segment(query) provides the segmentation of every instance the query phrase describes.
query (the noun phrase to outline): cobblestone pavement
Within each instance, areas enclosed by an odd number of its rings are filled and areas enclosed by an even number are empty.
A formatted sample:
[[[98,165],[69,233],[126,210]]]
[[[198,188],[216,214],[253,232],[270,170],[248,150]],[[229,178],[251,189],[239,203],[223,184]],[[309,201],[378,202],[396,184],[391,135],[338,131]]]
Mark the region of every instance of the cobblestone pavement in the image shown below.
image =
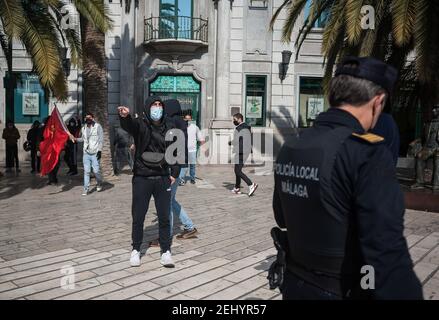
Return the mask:
[[[176,266],[173,270],[160,267],[158,248],[147,248],[149,242],[157,237],[157,220],[153,201],[145,222],[142,266],[135,269],[129,266],[131,219],[131,176],[123,175],[100,193],[94,192],[85,197],[81,196],[82,186],[82,176],[66,177],[64,167],[60,171],[60,186],[46,186],[46,179],[24,173],[17,176],[10,174],[0,180],[0,299],[280,299],[279,292],[269,290],[266,278],[268,268],[275,254],[269,232],[275,224],[271,208],[273,177],[257,170],[249,175],[260,185],[254,197],[249,198],[246,194],[234,195],[229,191],[234,181],[233,170],[229,167],[200,167],[197,172],[200,178],[195,185],[188,184],[178,189],[177,198],[190,215],[200,232],[197,239],[181,240],[174,239],[173,254]],[[406,233],[416,271],[423,284],[426,299],[439,299],[439,213],[408,211],[406,217]],[[75,287],[67,289],[60,287],[69,271],[72,266],[75,272]],[[247,173],[256,169],[246,168]]]

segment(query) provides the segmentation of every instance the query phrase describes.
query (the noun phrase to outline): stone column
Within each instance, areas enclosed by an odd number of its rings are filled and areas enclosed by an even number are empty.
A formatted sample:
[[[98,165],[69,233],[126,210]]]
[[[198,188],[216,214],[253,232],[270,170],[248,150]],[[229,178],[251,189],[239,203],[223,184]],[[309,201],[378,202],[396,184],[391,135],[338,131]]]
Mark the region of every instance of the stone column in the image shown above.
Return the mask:
[[[125,5],[122,6],[121,11],[122,15],[121,24],[121,38],[120,61],[120,103],[134,109],[134,91],[135,69],[135,18],[135,1],[131,1],[130,9],[128,13],[125,10]]]
[[[216,82],[216,107],[215,118],[218,120],[230,119],[229,104],[229,93],[230,71],[230,26],[231,8],[229,0],[218,0],[218,20],[217,39]]]

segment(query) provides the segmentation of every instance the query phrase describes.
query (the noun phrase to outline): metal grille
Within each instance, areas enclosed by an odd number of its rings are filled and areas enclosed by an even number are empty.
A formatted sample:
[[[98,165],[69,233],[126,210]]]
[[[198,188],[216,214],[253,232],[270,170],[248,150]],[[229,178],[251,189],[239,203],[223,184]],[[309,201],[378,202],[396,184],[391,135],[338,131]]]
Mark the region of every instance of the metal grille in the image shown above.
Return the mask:
[[[145,19],[145,42],[153,40],[166,39],[173,39],[196,40],[207,43],[208,41],[208,19],[196,18],[181,16],[163,16],[161,17],[152,17]]]

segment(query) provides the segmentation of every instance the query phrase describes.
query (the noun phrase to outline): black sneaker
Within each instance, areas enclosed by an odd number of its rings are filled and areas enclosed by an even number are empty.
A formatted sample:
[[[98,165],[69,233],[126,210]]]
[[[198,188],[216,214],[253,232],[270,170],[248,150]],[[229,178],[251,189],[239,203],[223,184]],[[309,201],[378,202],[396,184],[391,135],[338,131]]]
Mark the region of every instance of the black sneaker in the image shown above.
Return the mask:
[[[191,180],[191,184],[195,184],[197,182],[195,180]]]
[[[195,228],[191,229],[193,230],[185,230],[175,237],[178,239],[187,239],[197,237],[195,236],[199,233],[197,229]]]

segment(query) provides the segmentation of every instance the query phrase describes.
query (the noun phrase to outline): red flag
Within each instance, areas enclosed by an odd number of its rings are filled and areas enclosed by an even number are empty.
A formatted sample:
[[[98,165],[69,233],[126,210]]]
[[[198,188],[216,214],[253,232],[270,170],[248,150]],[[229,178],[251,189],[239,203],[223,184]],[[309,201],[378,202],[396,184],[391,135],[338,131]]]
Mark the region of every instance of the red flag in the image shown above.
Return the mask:
[[[66,128],[59,112],[56,105],[49,119],[45,125],[43,135],[44,140],[40,142],[41,164],[41,176],[45,175],[52,171],[55,167],[59,159],[59,155],[64,148],[64,146],[69,136]]]

